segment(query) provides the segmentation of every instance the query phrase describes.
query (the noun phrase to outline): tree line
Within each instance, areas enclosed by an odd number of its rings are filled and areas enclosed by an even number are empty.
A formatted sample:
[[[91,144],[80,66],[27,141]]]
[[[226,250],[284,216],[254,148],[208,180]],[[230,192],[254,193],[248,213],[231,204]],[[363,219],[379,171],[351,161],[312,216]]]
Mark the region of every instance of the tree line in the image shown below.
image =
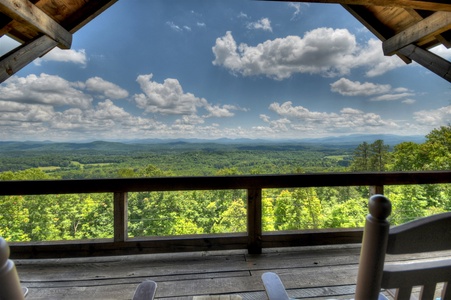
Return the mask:
[[[129,215],[129,236],[155,236],[189,234],[236,232],[246,231],[246,190],[213,190],[207,191],[152,192],[129,193],[128,205]],[[98,238],[111,238],[113,234],[113,200],[111,194],[80,194],[70,195],[9,196],[0,197],[0,235],[11,241],[35,241]],[[318,187],[312,188],[278,189],[264,189],[262,197],[263,231],[304,229],[362,227],[367,212],[368,188],[362,187]],[[351,155],[351,162],[345,171],[406,171],[429,170],[449,170],[451,159],[451,125],[436,128],[428,134],[424,143],[419,144],[407,142],[396,145],[391,150],[381,139],[370,143],[364,142],[357,147]],[[449,184],[432,185],[386,186],[385,193],[393,203],[392,224],[398,224],[421,216],[451,210],[451,188]],[[137,177],[174,176],[175,172],[159,168],[151,163],[141,167],[131,167],[123,166],[115,171],[114,177]],[[38,168],[16,171],[8,171],[0,173],[0,180],[21,180],[58,179],[55,173],[47,172]],[[222,166],[212,175],[230,175],[241,174],[241,167],[231,164]],[[303,172],[304,168],[301,164],[296,171]],[[199,153],[196,161],[202,162],[202,157]],[[322,171],[328,171],[326,166]]]

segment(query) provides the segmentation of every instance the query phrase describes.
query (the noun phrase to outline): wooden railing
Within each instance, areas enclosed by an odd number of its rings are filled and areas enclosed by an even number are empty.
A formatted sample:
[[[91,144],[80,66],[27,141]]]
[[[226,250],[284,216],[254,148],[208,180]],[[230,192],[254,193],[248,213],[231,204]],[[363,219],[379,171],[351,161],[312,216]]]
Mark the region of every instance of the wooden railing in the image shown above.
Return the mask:
[[[114,239],[108,239],[44,242],[31,242],[11,243],[11,258],[45,258],[98,256],[197,251],[247,249],[251,253],[261,253],[262,248],[360,243],[362,236],[362,229],[329,229],[262,233],[262,189],[275,188],[356,186],[371,186],[370,193],[383,193],[384,185],[436,184],[451,183],[451,171],[434,171],[432,172],[395,172],[373,173],[332,173],[289,175],[221,176],[215,177],[182,177],[70,180],[4,181],[0,181],[0,196],[15,195],[70,194],[95,193],[112,193],[114,198]],[[207,190],[224,190],[227,189],[247,189],[247,233],[197,235],[166,237],[153,237],[129,238],[127,233],[128,215],[128,192]]]

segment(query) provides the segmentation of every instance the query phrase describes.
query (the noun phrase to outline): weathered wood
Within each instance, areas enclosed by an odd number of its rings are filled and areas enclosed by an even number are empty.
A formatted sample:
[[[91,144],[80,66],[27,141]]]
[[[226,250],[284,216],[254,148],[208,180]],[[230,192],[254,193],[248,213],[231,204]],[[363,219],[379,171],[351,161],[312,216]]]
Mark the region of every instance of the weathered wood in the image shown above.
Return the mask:
[[[451,249],[451,212],[431,216],[426,219],[420,219],[394,227],[390,231],[388,239],[389,243],[386,253],[395,254],[416,253],[434,251],[438,251]]]
[[[22,68],[31,62],[35,59],[43,55],[52,49],[57,45],[57,42],[47,36],[42,36],[26,44],[25,44],[4,55],[0,59],[0,82],[2,82],[14,74]]]
[[[316,3],[334,4],[353,5],[383,6],[390,7],[409,8],[421,10],[440,11],[451,11],[451,4],[447,3],[442,3],[425,1],[409,0],[260,0],[263,1],[295,2]]]
[[[248,189],[247,214],[247,218],[248,238],[249,238],[248,245],[248,249],[249,253],[254,254],[258,254],[262,252],[262,189]]]
[[[434,37],[450,29],[451,29],[451,12],[437,12],[427,18],[422,20],[418,22],[414,25],[398,33],[392,37],[386,40],[382,43],[382,47],[385,55],[393,55],[397,51],[402,48],[410,44],[417,42],[422,39],[428,36],[432,36]]]
[[[42,181],[0,181],[0,194],[7,195],[106,192],[115,192],[114,211],[114,225],[115,229],[114,239],[74,241],[11,243],[14,258],[40,258],[96,256],[176,252],[221,250],[232,249],[246,249],[258,253],[265,248],[360,243],[362,238],[362,229],[329,229],[262,233],[261,224],[261,188],[367,185],[381,186],[386,184],[442,183],[451,181],[450,171],[438,171],[436,172],[358,173],[284,175],[203,177],[187,177],[120,179]],[[242,189],[247,187],[249,198],[248,221],[249,233],[214,235],[198,235],[174,237],[127,238],[127,213],[126,194],[131,191],[170,191],[183,190]]]
[[[374,195],[379,194],[383,195],[384,193],[384,186],[370,186],[370,196]]]
[[[49,194],[94,193],[124,192],[199,190],[232,189],[285,188],[308,187],[341,186],[401,185],[451,183],[451,171],[423,171],[421,172],[400,172],[328,173],[285,175],[260,175],[238,176],[192,177],[175,177],[96,179],[74,180],[46,180],[24,181],[0,181],[0,195],[26,195]]]
[[[128,234],[128,193],[120,192],[115,192],[114,195],[114,242],[123,242],[127,240]]]
[[[158,285],[156,298],[165,298],[191,300],[194,295],[240,295],[246,300],[266,299],[260,277],[265,272],[274,272],[280,275],[288,291],[289,296],[301,299],[351,299],[355,291],[355,282],[360,250],[360,245],[349,245],[276,249],[269,249],[258,255],[246,254],[245,250],[236,251],[202,252],[136,255],[113,257],[95,257],[60,259],[28,260],[16,260],[17,269],[22,282],[31,288],[27,299],[92,299],[92,294],[101,299],[131,299],[134,291],[139,283],[145,280],[154,280]],[[422,253],[419,257],[410,255],[391,256],[387,259],[396,262],[416,262],[418,258],[424,259],[429,257]],[[434,253],[435,257],[443,256],[443,253]],[[445,252],[449,259],[451,252]]]
[[[451,83],[451,63],[447,60],[428,51],[411,44],[397,51],[415,61],[446,80]]]
[[[12,18],[22,23],[28,24],[37,29],[44,34],[48,36],[58,43],[59,46],[64,49],[70,49],[72,41],[72,35],[58,23],[28,0],[0,0],[0,11]]]

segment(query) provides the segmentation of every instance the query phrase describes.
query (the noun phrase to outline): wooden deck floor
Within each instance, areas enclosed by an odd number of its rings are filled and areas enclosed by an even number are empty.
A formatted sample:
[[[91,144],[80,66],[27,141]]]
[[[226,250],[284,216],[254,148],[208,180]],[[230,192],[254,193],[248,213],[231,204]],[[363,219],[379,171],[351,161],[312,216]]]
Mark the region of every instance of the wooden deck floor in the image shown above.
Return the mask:
[[[15,261],[22,284],[30,289],[26,300],[37,299],[131,299],[135,287],[144,280],[151,279],[158,283],[156,299],[191,299],[196,295],[225,295],[236,294],[245,299],[267,299],[260,278],[265,271],[272,271],[278,273],[292,297],[303,299],[338,299],[351,298],[354,291],[360,249],[359,245],[332,247],[306,247],[302,248],[269,250],[260,255],[250,255],[243,251],[212,252],[142,255],[75,259],[19,260]],[[397,258],[403,260],[422,258],[421,256]]]

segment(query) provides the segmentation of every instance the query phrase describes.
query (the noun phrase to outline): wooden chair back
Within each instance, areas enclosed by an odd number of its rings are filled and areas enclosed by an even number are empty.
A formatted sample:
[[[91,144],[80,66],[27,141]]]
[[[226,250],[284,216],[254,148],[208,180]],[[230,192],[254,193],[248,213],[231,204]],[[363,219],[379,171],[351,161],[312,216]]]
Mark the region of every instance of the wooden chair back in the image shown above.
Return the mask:
[[[451,289],[447,289],[448,281],[451,281],[451,259],[446,259],[429,262],[398,264],[385,264],[385,254],[407,254],[447,250],[451,250],[451,213],[438,214],[403,224],[390,229],[387,219],[391,212],[391,203],[384,195],[375,195],[370,198],[369,205],[370,213],[366,219],[358,273],[355,300],[367,300],[378,299],[381,288],[386,289],[394,289],[394,300],[410,300],[413,287],[420,287],[419,300],[433,300],[438,283],[443,283],[441,300],[451,300]]]
[[[24,299],[24,292],[20,284],[19,278],[13,261],[9,259],[10,251],[9,247],[7,243],[4,239],[0,237],[0,300],[16,300]]]

